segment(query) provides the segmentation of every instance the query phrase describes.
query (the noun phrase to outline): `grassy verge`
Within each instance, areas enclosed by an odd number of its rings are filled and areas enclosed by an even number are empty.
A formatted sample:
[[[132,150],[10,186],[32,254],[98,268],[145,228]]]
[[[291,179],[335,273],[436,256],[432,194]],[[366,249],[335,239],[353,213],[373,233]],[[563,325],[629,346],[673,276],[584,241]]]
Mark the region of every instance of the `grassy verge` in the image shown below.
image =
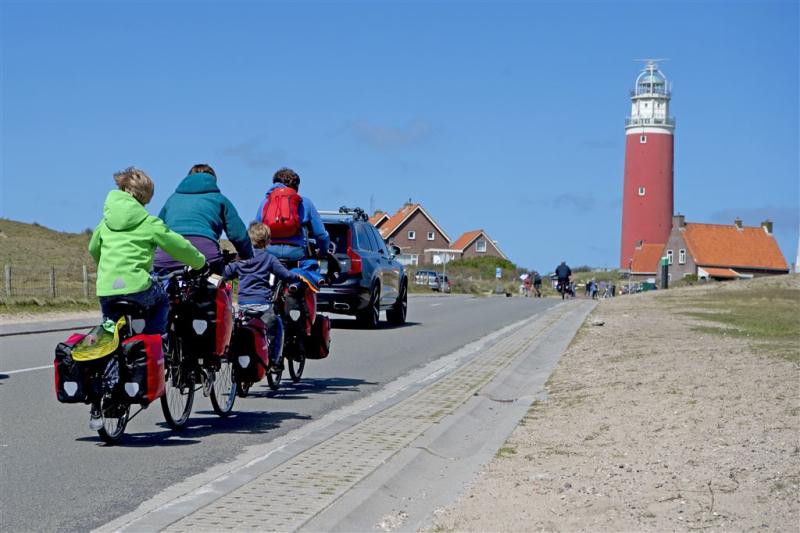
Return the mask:
[[[675,294],[660,298],[672,312],[698,319],[707,324],[694,326],[693,330],[717,335],[741,337],[751,340],[758,350],[773,356],[778,356],[794,362],[800,362],[800,349],[798,342],[800,338],[800,288],[793,286],[771,287],[768,283],[752,284],[737,290],[699,292],[695,294],[683,293],[679,299]]]
[[[8,301],[0,301],[0,315],[5,315],[9,316],[27,314],[40,314],[56,312],[64,312],[99,311],[99,305],[96,300],[88,301],[65,299],[47,300],[43,300],[32,298],[26,299],[19,299]]]

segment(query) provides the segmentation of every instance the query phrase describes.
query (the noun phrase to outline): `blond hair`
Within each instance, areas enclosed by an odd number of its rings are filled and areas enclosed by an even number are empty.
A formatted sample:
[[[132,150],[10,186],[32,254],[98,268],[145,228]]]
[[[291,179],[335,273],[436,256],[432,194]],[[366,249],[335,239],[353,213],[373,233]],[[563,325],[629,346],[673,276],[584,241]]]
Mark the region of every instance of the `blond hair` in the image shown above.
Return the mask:
[[[261,222],[252,222],[248,228],[248,234],[254,247],[258,249],[263,249],[270,243],[271,235],[270,228]]]
[[[134,167],[129,167],[126,169],[114,174],[114,179],[119,189],[130,194],[144,206],[152,199],[154,192],[154,184],[150,177],[143,171]]]

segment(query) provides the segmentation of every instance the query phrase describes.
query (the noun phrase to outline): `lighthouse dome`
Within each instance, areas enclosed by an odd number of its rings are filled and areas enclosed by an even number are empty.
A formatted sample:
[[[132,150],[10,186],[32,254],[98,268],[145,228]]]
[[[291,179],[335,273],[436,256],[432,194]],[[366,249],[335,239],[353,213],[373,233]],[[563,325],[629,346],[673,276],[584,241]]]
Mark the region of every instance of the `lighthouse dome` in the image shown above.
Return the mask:
[[[635,91],[635,96],[652,94],[663,95],[668,95],[668,82],[666,76],[659,70],[655,64],[648,64],[646,68],[640,73],[636,80]]]

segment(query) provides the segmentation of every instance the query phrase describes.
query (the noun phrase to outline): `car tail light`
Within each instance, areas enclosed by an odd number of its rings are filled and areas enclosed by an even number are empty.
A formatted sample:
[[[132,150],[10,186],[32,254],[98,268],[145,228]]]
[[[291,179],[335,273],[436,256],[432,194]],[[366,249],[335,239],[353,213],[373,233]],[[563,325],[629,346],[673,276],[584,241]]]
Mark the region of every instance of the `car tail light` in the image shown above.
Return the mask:
[[[347,248],[346,253],[350,260],[350,265],[349,274],[360,274],[362,271],[362,260],[359,254],[354,251],[352,247],[352,229],[348,229],[348,233]]]

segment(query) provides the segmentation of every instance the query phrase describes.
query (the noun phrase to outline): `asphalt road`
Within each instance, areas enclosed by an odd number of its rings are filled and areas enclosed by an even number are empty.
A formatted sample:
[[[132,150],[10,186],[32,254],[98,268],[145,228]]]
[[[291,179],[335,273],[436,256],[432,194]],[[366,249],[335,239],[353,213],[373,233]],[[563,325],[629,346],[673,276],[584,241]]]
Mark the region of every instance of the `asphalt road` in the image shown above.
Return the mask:
[[[499,328],[539,312],[557,303],[555,299],[483,298],[452,296],[412,298],[409,303],[409,324],[399,328],[384,327],[373,331],[359,330],[349,318],[334,319],[332,352],[327,360],[308,362],[303,381],[297,385],[285,384],[280,391],[270,392],[264,383],[254,387],[248,399],[237,399],[232,417],[220,420],[211,410],[210,402],[198,393],[189,426],[177,434],[164,425],[159,402],[154,404],[129,423],[125,440],[118,446],[106,447],[88,427],[88,408],[82,405],[63,405],[55,401],[52,370],[53,347],[68,334],[62,332],[0,337],[0,528],[4,531],[39,530],[87,530],[130,511],[166,487],[236,456],[246,446],[269,441],[331,410],[365,396],[412,369],[448,353]]]

